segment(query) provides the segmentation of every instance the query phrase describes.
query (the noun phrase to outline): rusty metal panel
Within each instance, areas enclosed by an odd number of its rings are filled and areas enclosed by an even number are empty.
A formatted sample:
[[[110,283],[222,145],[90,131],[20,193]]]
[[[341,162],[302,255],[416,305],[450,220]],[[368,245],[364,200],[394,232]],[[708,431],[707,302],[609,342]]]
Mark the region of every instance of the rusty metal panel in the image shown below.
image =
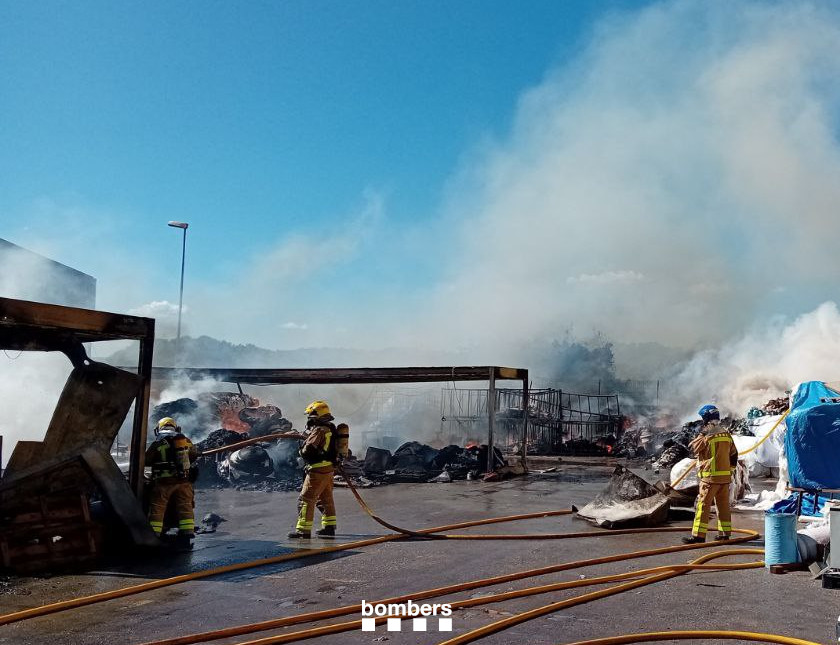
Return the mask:
[[[139,385],[139,376],[102,363],[91,363],[73,369],[59,399],[44,440],[46,455],[79,454],[90,447],[109,455],[110,449],[136,395]]]
[[[37,464],[42,459],[43,447],[43,443],[39,441],[26,441],[20,440],[16,445],[5,470],[6,475],[14,472],[23,470]]]

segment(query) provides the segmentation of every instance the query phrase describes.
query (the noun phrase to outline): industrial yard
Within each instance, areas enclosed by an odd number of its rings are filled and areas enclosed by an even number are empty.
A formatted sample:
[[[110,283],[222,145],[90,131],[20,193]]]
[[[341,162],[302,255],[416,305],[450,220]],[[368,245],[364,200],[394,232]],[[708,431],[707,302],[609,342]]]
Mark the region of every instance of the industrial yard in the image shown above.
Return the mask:
[[[840,644],[840,263],[835,241],[840,237],[840,3],[829,0],[587,0],[143,1],[0,1],[0,632],[0,645],[345,645],[608,645],[754,642],[794,645]]]
[[[189,582],[0,628],[0,643],[35,644],[48,639],[56,644],[143,643],[390,597],[414,591],[576,560],[679,544],[679,534],[611,535],[567,540],[469,541],[397,541]],[[821,643],[832,641],[836,609],[824,600],[829,593],[806,571],[773,576],[764,568],[743,571],[693,573],[535,619],[481,640],[487,643],[520,642],[554,644],[636,632],[709,628],[707,616],[725,612],[727,629],[783,634]],[[206,491],[197,496],[196,517],[212,511],[226,518],[215,533],[198,535],[194,552],[161,560],[111,563],[87,574],[14,581],[3,587],[3,613],[168,576],[290,552],[296,547],[279,538],[294,519],[294,493]],[[365,498],[383,518],[411,529],[504,515],[568,508],[594,496],[608,480],[610,465],[560,467],[558,472],[499,483],[401,484],[365,490]],[[353,630],[315,640],[326,643],[436,643],[523,611],[592,590],[585,588],[490,604],[453,612],[453,633],[414,633],[406,620],[399,634],[380,626],[375,634]],[[583,568],[446,596],[449,601],[530,586],[688,561],[711,548]],[[343,489],[336,495],[340,513],[338,544],[384,534]],[[593,527],[567,516],[494,525],[458,533],[560,532],[587,531]],[[218,641],[235,644],[315,626],[361,618],[357,615]],[[736,512],[734,526],[762,531],[762,513]],[[797,597],[798,611],[781,610],[786,598]],[[737,556],[730,561],[752,561],[762,556]],[[312,547],[332,545],[320,539]],[[758,541],[739,546],[762,546]]]

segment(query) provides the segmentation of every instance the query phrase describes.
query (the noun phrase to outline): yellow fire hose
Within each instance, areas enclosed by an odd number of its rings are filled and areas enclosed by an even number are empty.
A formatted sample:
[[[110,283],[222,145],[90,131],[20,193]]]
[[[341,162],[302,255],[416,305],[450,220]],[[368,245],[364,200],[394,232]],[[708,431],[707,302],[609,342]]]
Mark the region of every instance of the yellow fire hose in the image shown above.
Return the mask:
[[[693,570],[736,570],[762,567],[762,562],[735,564],[705,565],[705,561],[724,556],[746,554],[762,554],[762,549],[733,549],[708,554],[690,564],[668,565],[587,579],[556,583],[494,594],[450,603],[453,609],[465,608],[556,591],[648,576],[667,572],[672,577]],[[151,642],[144,645],[187,645],[289,626],[297,624],[317,621],[361,612],[361,604],[356,604],[335,609],[319,611],[180,637]],[[376,601],[369,604],[403,603],[409,600],[417,601],[541,575],[559,570],[566,570],[599,564],[602,560],[617,561],[612,558],[631,559],[646,551],[592,560],[580,561],[443,587]],[[290,642],[357,629],[362,625],[360,619],[349,622],[334,624],[247,642],[238,645],[251,645]],[[376,622],[384,622],[388,617],[380,617]],[[683,548],[679,546],[671,549],[677,551]],[[657,581],[651,579],[646,584]],[[753,539],[749,536],[741,539]]]
[[[282,432],[250,438],[239,442],[200,452],[200,456],[206,456],[229,451],[236,450],[242,447],[256,443],[277,439],[305,439],[304,435],[293,432]]]
[[[148,582],[123,588],[45,605],[0,616],[0,626],[26,619],[50,614],[144,592],[189,581],[266,565],[275,564],[298,559],[359,548],[366,546],[402,539],[403,534],[392,534],[322,548],[306,549],[274,557],[239,563]],[[416,531],[422,535],[494,523],[571,514],[573,510],[557,510],[470,521]]]
[[[473,535],[440,534],[444,531],[502,522],[570,514],[577,509],[533,513],[478,520],[414,531],[394,526],[376,515],[364,501],[348,478],[349,487],[364,510],[376,521],[398,533],[317,549],[307,549],[294,553],[192,573],[47,605],[0,616],[0,625],[49,614],[188,581],[259,566],[357,548],[410,537],[453,539],[557,539],[637,533],[683,531],[688,528],[671,527],[658,529],[629,529],[618,531],[596,531],[565,534]],[[764,566],[761,562],[726,565],[705,565],[707,561],[724,556],[748,553],[763,553],[762,549],[733,549],[707,554],[687,565],[670,565],[591,579],[544,585],[451,603],[455,609],[565,589],[623,580],[630,580],[615,586],[544,606],[491,624],[446,641],[445,645],[467,643],[536,617],[674,577],[696,569],[736,570]],[[665,547],[571,562],[423,591],[380,602],[385,603],[429,598],[529,577],[594,565],[724,544],[733,544],[753,539],[758,535],[754,531],[734,529],[743,536],[727,541]],[[184,645],[335,617],[360,611],[360,604],[345,607],[160,641],[154,645]],[[358,628],[362,621],[356,620],[247,642],[239,645],[261,645],[295,641]],[[805,641],[771,635],[775,642],[813,645]]]
[[[784,412],[764,437],[755,444],[742,452],[739,452],[739,457],[747,454],[755,450],[765,442],[769,438],[770,438],[776,429],[788,415],[790,412],[790,408]],[[673,489],[687,477],[698,464],[696,459],[691,466],[674,482],[670,484],[670,488]]]
[[[773,634],[736,631],[710,630],[683,630],[678,631],[639,633],[573,642],[566,645],[623,645],[633,643],[660,641],[714,639],[720,640],[729,639],[773,643],[778,643],[784,645],[821,645],[814,642],[792,637],[787,637]]]

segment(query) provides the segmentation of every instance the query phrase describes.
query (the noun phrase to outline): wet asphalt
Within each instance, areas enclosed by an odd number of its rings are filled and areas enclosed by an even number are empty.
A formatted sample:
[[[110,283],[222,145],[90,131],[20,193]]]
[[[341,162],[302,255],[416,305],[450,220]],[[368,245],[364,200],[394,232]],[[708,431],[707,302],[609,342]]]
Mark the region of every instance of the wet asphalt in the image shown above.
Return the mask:
[[[681,534],[667,533],[560,540],[487,541],[398,541],[216,576],[0,627],[0,644],[132,644],[384,598],[439,586],[575,560],[678,544]],[[826,590],[805,571],[774,576],[764,569],[691,574],[541,617],[479,641],[488,644],[517,643],[540,645],[635,632],[681,629],[725,629],[770,632],[826,643],[836,642],[835,626],[840,605],[840,591]],[[0,608],[3,613],[173,575],[283,554],[301,547],[284,537],[294,525],[296,494],[199,489],[196,496],[196,518],[212,511],[227,519],[215,533],[199,535],[192,554],[148,554],[101,563],[96,571],[43,578],[18,578],[0,586]],[[398,484],[362,490],[365,499],[384,519],[412,530],[488,517],[583,506],[605,485],[612,467],[583,459],[581,465],[561,465],[557,471],[496,483],[465,481],[442,484]],[[410,621],[403,621],[401,632],[388,632],[383,625],[374,632],[351,631],[308,641],[328,643],[438,643],[451,636],[527,610],[590,591],[584,588],[479,606],[453,613],[453,633],[438,633],[436,619],[429,618],[426,632],[413,632]],[[703,551],[692,551],[595,566],[465,592],[428,602],[443,602],[536,585],[634,570],[669,563],[685,563]],[[346,489],[336,489],[340,533],[335,541],[313,539],[311,546],[330,545],[388,533],[363,512]],[[465,533],[564,532],[591,530],[592,526],[569,515],[467,529]],[[762,530],[763,514],[756,512],[735,512],[734,525]],[[282,633],[282,629],[213,642],[236,643]],[[325,622],[341,622],[361,617],[353,615]],[[739,556],[731,561],[749,561],[753,556]]]

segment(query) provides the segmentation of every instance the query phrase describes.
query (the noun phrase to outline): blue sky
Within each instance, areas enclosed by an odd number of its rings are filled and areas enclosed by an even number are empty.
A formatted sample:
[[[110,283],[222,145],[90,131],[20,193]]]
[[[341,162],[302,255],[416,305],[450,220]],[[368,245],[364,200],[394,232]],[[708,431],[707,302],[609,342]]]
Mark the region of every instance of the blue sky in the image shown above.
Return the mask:
[[[275,2],[237,3],[8,2],[0,6],[0,122],[4,123],[0,153],[2,235],[29,244],[33,234],[19,231],[25,218],[44,228],[37,236],[62,233],[50,224],[60,211],[91,211],[107,221],[101,229],[133,258],[145,258],[164,273],[176,265],[167,264],[178,249],[176,232],[164,227],[169,218],[190,221],[190,279],[212,280],[222,277],[239,258],[262,252],[292,231],[318,237],[363,207],[365,190],[386,194],[390,221],[416,224],[433,214],[460,155],[485,136],[507,130],[519,93],[538,82],[555,63],[573,55],[597,14],[633,3],[531,2],[524,6],[508,2]],[[161,299],[172,299],[172,283],[161,274],[151,283]],[[91,272],[102,271],[97,262],[72,253],[66,260]],[[409,282],[424,280],[424,275],[409,275]]]
[[[476,1],[449,2],[5,2],[0,6],[0,235],[97,276],[102,308],[170,315],[177,296],[181,238],[164,224],[171,219],[190,221],[186,290],[187,331],[273,347],[488,342],[505,335],[557,337],[565,330],[690,345],[732,333],[762,314],[798,314],[831,297],[840,269],[830,250],[796,236],[821,229],[836,198],[831,170],[838,165],[837,10],[830,4],[677,0],[672,2]],[[786,261],[777,259],[779,236],[787,239]],[[787,227],[800,216],[808,220],[788,235]]]

